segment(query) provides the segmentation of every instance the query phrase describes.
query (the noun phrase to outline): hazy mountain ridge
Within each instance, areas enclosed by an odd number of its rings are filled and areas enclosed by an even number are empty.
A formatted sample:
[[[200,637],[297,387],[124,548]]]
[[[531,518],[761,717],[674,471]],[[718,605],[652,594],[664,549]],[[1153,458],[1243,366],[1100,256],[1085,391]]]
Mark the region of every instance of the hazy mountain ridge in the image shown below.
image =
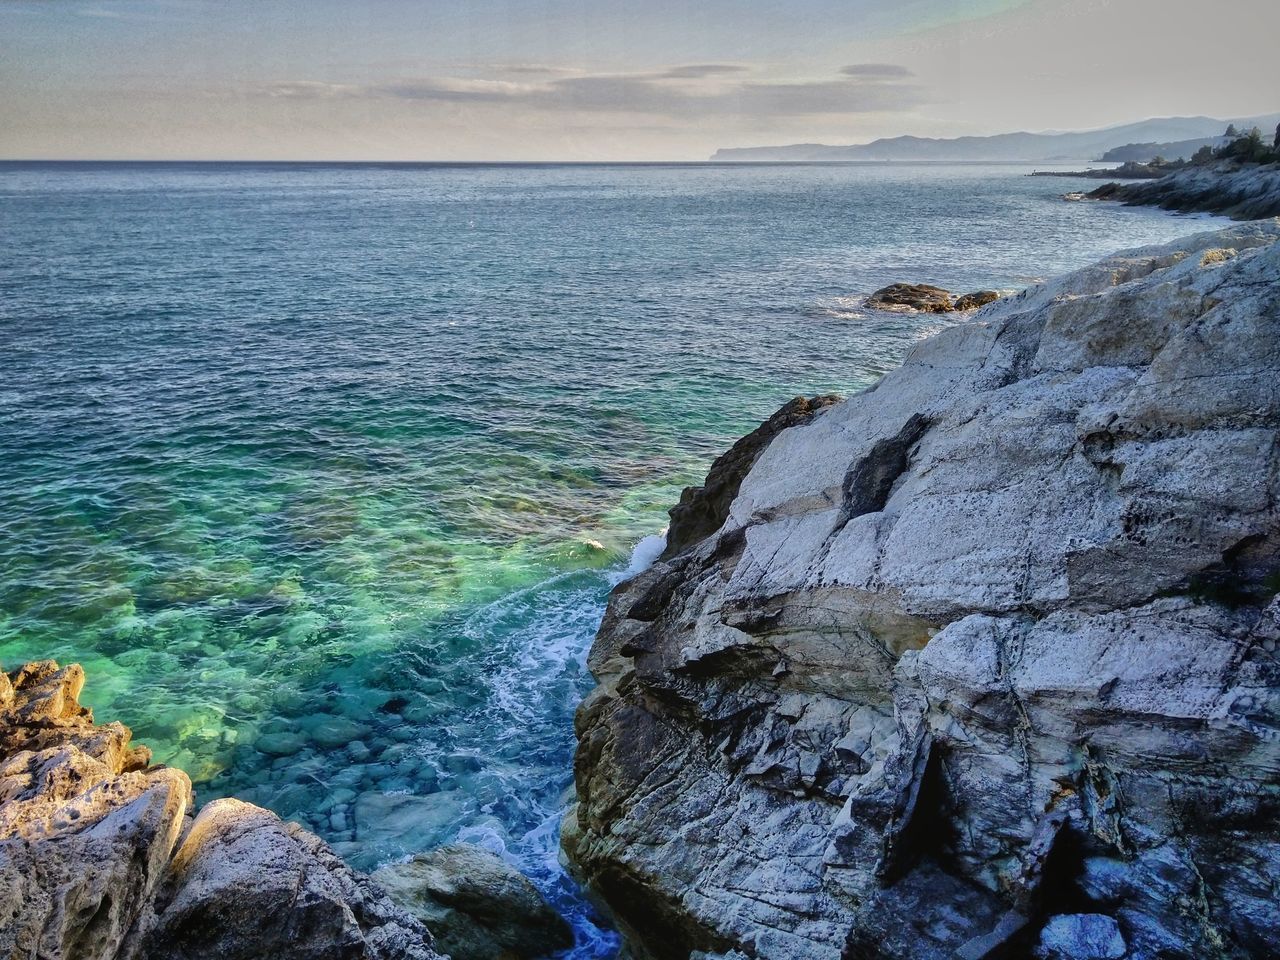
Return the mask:
[[[1074,162],[1091,161],[1116,148],[1139,143],[1170,143],[1218,137],[1230,123],[1246,130],[1256,125],[1266,131],[1275,129],[1280,113],[1239,119],[1220,119],[1205,117],[1156,118],[1099,130],[1075,132],[1045,133],[1018,132],[988,136],[971,136],[947,139],[906,136],[879,139],[866,144],[834,145],[811,143],[757,147],[721,148],[711,157],[716,161],[790,161],[795,162],[845,160],[878,161],[985,161]]]

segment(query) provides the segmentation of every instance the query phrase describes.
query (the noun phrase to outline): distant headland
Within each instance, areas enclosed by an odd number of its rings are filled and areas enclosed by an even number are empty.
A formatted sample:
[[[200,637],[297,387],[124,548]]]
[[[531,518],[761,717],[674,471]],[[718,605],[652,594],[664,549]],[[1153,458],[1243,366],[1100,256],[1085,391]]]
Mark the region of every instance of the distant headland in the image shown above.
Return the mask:
[[[808,143],[773,146],[721,148],[710,158],[715,161],[765,162],[865,161],[1006,162],[1056,163],[1148,161],[1156,157],[1191,156],[1200,146],[1219,146],[1225,128],[1273,130],[1280,121],[1279,113],[1245,118],[1178,117],[1152,119],[1090,131],[1039,133],[1020,132],[944,139],[907,136],[878,139],[866,144],[838,145]]]

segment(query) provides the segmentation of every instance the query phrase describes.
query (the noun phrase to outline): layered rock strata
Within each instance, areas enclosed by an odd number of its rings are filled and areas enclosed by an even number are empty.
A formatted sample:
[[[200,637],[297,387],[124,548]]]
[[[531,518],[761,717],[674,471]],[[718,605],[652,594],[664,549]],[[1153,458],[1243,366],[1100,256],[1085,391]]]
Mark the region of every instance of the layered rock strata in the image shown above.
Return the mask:
[[[194,815],[191,782],[181,770],[151,764],[147,749],[130,746],[130,730],[118,723],[95,725],[91,712],[77,702],[86,678],[81,667],[45,661],[0,676],[0,956],[50,960],[440,960],[422,923],[395,905],[378,885],[347,867],[322,840],[260,808],[233,800],[217,800]]]
[[[1280,454],[1280,222],[1264,222],[1117,256],[995,304],[924,342],[874,388],[781,431],[717,488],[735,491],[717,529],[683,539],[652,568],[615,588],[588,663],[600,682],[577,715],[576,804],[565,821],[562,844],[573,867],[616,917],[637,958],[716,956],[768,959],[987,957],[1239,958],[1280,955]]]
[[[1203,212],[1219,214],[1242,220],[1280,217],[1280,163],[1258,165],[1224,162],[1215,165],[1190,167],[1150,181],[1134,183],[1108,183],[1086,195],[1091,199],[1112,200],[1134,205],[1145,205],[1183,212]]]

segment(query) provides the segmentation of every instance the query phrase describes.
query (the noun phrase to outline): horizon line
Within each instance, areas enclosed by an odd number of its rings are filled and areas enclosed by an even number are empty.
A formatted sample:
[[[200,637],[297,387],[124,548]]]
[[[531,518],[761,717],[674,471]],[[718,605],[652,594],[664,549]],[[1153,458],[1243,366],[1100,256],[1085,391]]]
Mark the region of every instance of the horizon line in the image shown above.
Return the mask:
[[[1042,158],[1014,159],[869,159],[767,160],[666,159],[658,160],[443,160],[361,159],[146,158],[0,158],[0,165],[33,164],[222,164],[289,165],[312,164],[318,165],[447,166],[660,166],[682,165],[747,167],[752,166],[814,166],[851,165],[874,166],[897,165],[995,165],[1016,166],[1032,164],[1063,165],[1111,162],[1079,159],[1058,161]]]

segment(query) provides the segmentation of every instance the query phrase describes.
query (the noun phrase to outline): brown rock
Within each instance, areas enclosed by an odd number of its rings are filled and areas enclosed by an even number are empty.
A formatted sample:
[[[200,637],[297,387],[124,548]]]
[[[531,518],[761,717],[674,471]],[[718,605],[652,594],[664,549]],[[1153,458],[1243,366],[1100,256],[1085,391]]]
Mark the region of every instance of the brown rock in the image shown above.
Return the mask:
[[[974,310],[1000,299],[1000,293],[990,290],[982,290],[960,296],[955,302],[954,309],[958,311]]]
[[[941,313],[950,312],[955,309],[952,296],[947,290],[926,284],[895,283],[878,290],[869,297],[865,305],[869,309],[900,311],[907,310],[926,313]]]
[[[324,842],[268,811],[233,799],[221,799],[206,806],[196,818],[172,862],[165,889],[158,900],[139,957],[148,960],[256,960],[261,957],[285,957],[312,960],[394,958],[433,960],[437,955],[429,949],[430,936],[417,920],[395,907],[375,883],[347,867]]]

